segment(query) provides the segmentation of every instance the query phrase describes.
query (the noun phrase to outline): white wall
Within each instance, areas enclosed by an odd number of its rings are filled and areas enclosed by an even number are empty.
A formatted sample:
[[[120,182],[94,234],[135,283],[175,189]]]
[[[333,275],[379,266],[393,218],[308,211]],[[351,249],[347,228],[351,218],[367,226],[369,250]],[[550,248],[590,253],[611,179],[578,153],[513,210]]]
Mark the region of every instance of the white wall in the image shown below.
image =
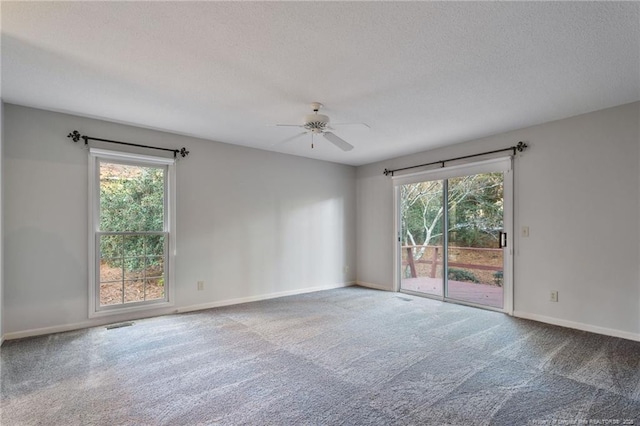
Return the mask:
[[[3,186],[4,184],[2,162],[3,163],[3,126],[4,119],[3,110],[3,103],[0,97],[0,346],[4,339],[4,324],[3,320],[4,310],[4,282],[3,253],[3,247],[4,243],[3,234],[3,197]]]
[[[390,290],[393,282],[393,207],[391,179],[381,175],[384,168],[394,168],[512,145],[523,139],[531,148],[515,160],[515,226],[530,226],[530,238],[516,238],[514,304],[517,315],[558,324],[636,339],[640,338],[640,102],[448,147],[356,168],[261,151],[73,116],[5,104],[3,151],[1,175],[4,188],[4,333],[10,338],[34,333],[99,324],[87,318],[87,153],[65,137],[74,128],[89,135],[174,147],[187,146],[193,153],[178,164],[178,251],[176,261],[176,307],[181,310],[273,295],[293,293],[354,281],[357,268],[357,281]],[[548,302],[549,290],[559,290],[560,303]],[[205,291],[196,291],[196,281],[205,280]],[[350,266],[350,273],[344,274],[343,266]]]
[[[355,280],[356,200],[354,167],[312,160],[57,113],[5,104],[4,176],[5,180],[5,333],[8,338],[120,320],[128,317],[88,320],[87,285],[87,213],[87,152],[65,136],[74,129],[91,136],[149,144],[173,148],[186,146],[192,154],[177,164],[177,209],[176,308],[183,310],[344,285]],[[205,280],[205,291],[197,291],[198,280]]]
[[[521,238],[516,234],[514,264],[514,308],[517,315],[547,322],[640,340],[640,285],[639,281],[640,229],[640,134],[639,129],[640,103],[634,103],[452,146],[364,166],[357,168],[357,207],[358,213],[357,282],[391,290],[393,282],[393,195],[391,179],[382,175],[383,170],[418,164],[515,145],[519,141],[526,141],[531,147],[515,160],[515,230],[525,225],[530,227],[530,238]],[[548,302],[551,289],[559,291],[559,303]]]

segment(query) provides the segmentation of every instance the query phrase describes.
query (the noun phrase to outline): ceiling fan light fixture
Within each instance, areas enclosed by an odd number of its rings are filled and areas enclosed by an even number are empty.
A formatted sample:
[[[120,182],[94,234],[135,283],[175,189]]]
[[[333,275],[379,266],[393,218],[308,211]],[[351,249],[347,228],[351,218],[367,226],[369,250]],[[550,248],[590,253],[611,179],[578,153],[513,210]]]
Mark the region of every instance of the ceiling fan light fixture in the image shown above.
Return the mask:
[[[317,114],[310,114],[305,116],[304,120],[303,127],[308,130],[316,133],[320,133],[326,129],[329,123],[329,117],[325,115],[315,113]]]

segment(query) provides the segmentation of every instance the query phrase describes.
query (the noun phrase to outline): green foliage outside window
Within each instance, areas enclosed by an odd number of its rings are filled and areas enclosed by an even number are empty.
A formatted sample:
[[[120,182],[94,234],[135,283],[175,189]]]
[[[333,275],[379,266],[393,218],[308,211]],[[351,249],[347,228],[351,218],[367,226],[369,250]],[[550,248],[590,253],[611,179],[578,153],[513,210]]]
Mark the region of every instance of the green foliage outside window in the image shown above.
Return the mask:
[[[100,232],[162,232],[164,228],[164,168],[133,166],[101,162],[100,171]],[[125,273],[130,272],[134,274],[145,269],[161,267],[163,262],[165,239],[164,235],[155,235],[103,235],[100,242],[101,258],[113,267],[124,267]]]
[[[443,180],[426,181],[400,186],[401,208],[400,217],[402,230],[401,245],[411,247],[414,262],[424,261],[434,252],[428,246],[442,246],[444,241],[444,219],[446,210],[448,221],[448,243],[450,248],[460,247],[465,248],[498,248],[500,232],[503,227],[503,199],[504,195],[503,172],[478,174],[447,179],[447,205],[443,207]],[[450,268],[449,279],[468,282],[478,282],[483,273],[475,275],[471,272]],[[502,285],[502,274],[498,274],[493,277],[494,284]],[[411,277],[408,263],[404,272],[406,277]],[[483,277],[484,283],[492,278]],[[474,253],[471,249],[464,253]],[[471,261],[462,263],[476,263]]]
[[[461,247],[488,247],[496,244],[499,232],[502,227],[503,205],[503,196],[502,173],[486,173],[449,179],[449,241],[451,245]],[[444,210],[442,204],[442,181],[429,181],[401,186],[401,197],[403,201],[401,213],[402,229],[404,230],[403,245],[428,245],[441,244],[442,234],[442,219]]]
[[[449,268],[448,273],[448,279],[456,281],[467,282],[479,283],[481,281],[473,273],[467,270],[461,269]]]
[[[494,283],[499,286],[502,286],[503,284],[504,279],[504,275],[502,270],[498,271],[496,271],[493,275],[494,279]]]

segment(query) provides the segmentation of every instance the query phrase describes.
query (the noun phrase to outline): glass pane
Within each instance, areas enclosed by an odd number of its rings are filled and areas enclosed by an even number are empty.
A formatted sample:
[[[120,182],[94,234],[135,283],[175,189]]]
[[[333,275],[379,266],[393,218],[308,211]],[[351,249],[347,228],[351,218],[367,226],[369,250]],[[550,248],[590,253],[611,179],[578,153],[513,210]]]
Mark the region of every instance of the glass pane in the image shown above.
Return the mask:
[[[477,304],[501,308],[503,304],[502,275],[503,271],[503,251],[500,247],[500,236],[503,229],[503,173],[487,173],[448,179],[448,252],[447,297]]]
[[[125,291],[124,298],[124,303],[136,302],[145,300],[144,287],[144,280],[134,280],[130,281],[124,281],[124,287]]]
[[[409,290],[439,296],[443,296],[443,280],[442,275],[443,253],[443,181],[430,181],[405,185],[401,187],[401,286],[402,290]]]
[[[113,258],[102,258],[99,267],[100,291],[100,306],[161,299],[165,299],[165,275],[164,266],[165,256],[144,256]],[[130,242],[143,242],[141,238],[133,238]],[[152,241],[159,242],[158,238],[153,238]],[[159,236],[161,243],[164,236]]]
[[[124,257],[139,257],[145,255],[145,248],[144,244],[146,236],[142,235],[125,235],[123,247],[124,251]]]
[[[146,262],[146,258],[142,256],[140,257],[124,258],[124,280],[143,280],[145,276]]]
[[[107,260],[101,260],[99,268],[100,268],[99,275],[101,283],[108,282],[120,282],[123,280],[122,259],[117,259],[113,260],[109,259]]]
[[[145,275],[147,278],[156,277],[164,277],[164,257],[156,256],[149,256],[146,260],[146,266]]]
[[[151,300],[162,299],[165,297],[164,286],[164,278],[160,277],[146,280],[146,300]]]
[[[123,300],[123,282],[118,282],[114,283],[100,283],[100,305],[102,306],[118,304],[121,304]]]
[[[123,242],[123,236],[119,235],[100,235],[100,248],[101,258],[117,258],[122,256]]]
[[[118,164],[101,161],[99,169],[100,187],[100,230],[105,231],[130,232],[151,231],[162,231],[164,226],[164,168]]]
[[[145,248],[145,255],[149,256],[153,255],[154,256],[163,256],[165,247],[165,235],[147,235],[144,240]]]

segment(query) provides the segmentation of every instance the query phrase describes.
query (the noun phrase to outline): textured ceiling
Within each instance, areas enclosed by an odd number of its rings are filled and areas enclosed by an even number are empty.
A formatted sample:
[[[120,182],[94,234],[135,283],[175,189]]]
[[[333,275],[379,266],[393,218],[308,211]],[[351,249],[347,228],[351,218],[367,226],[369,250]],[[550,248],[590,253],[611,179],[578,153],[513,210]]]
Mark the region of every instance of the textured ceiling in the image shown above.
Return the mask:
[[[635,2],[123,2],[1,2],[2,21],[2,98],[7,102],[99,118],[225,142],[354,165],[358,165],[640,100],[640,4]],[[313,100],[324,103],[332,122],[366,122],[371,126],[338,126],[334,132],[356,147],[346,153],[322,140],[311,150],[309,137],[278,145],[272,145],[299,132],[296,128],[272,127],[276,123],[299,123]]]

